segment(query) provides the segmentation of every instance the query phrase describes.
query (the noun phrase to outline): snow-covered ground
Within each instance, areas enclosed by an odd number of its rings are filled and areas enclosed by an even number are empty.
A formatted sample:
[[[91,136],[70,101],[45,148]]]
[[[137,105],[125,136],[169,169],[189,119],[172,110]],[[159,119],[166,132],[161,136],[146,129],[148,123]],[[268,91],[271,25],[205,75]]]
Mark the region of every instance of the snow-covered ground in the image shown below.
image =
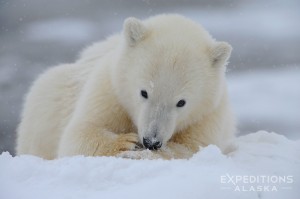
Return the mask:
[[[91,22],[78,19],[62,19],[58,20],[51,20],[39,22],[32,23],[28,26],[25,29],[26,38],[34,42],[43,42],[48,41],[53,42],[62,42],[67,44],[71,44],[83,42],[89,40],[91,36],[95,30],[95,24],[91,23]]]
[[[121,31],[123,21],[126,17],[133,16],[140,18],[145,18],[160,13],[175,13],[182,14],[202,24],[216,39],[229,42],[234,48],[228,67],[230,70],[228,79],[232,104],[238,117],[240,131],[244,134],[262,129],[283,134],[292,139],[300,139],[300,98],[299,83],[300,74],[299,70],[300,60],[300,28],[299,23],[300,15],[299,8],[300,4],[298,0],[233,1],[211,0],[185,0],[163,1],[158,0],[144,1],[139,0],[113,1],[103,1],[91,0],[87,1],[75,0],[27,0],[23,2],[16,0],[1,0],[0,7],[0,153],[7,150],[14,154],[14,147],[15,134],[22,108],[22,100],[35,78],[47,68],[62,63],[74,62],[79,52],[85,47],[96,41],[101,40],[113,33]],[[295,65],[293,70],[289,70],[291,65]]]
[[[107,198],[111,199],[128,198],[132,199],[163,198],[181,199],[186,198],[190,199],[209,198],[216,199],[220,198],[255,199],[298,199],[300,194],[300,154],[300,141],[291,141],[281,135],[262,131],[244,136],[239,137],[234,145],[233,151],[224,156],[216,146],[211,145],[203,149],[188,160],[136,160],[108,157],[85,157],[79,156],[48,161],[32,156],[12,157],[7,151],[0,156],[0,199],[39,199],[68,198],[77,199],[87,198],[92,199]]]
[[[238,73],[229,75],[228,80],[228,85],[231,102],[237,117],[240,131],[241,134],[246,134],[250,131],[254,132],[260,130],[276,131],[281,134],[282,134],[291,139],[300,139],[300,67],[298,66],[291,67],[279,70],[263,70],[258,71],[256,70],[243,73]]]

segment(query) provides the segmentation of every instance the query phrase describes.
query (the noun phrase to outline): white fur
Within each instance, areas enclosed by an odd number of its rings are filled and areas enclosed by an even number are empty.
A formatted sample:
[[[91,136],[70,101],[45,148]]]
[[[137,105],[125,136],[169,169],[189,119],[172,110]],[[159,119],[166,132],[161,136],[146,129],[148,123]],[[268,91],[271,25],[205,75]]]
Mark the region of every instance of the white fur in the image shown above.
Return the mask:
[[[142,143],[143,137],[150,137],[153,142],[157,140],[163,142],[163,149],[154,152],[160,157],[167,158],[187,158],[197,151],[199,147],[214,144],[224,148],[235,132],[235,125],[228,101],[225,78],[225,66],[230,55],[231,49],[230,45],[224,42],[217,42],[199,25],[179,15],[159,15],[143,21],[133,18],[125,20],[123,33],[110,37],[106,41],[94,44],[83,52],[81,58],[73,64],[62,65],[52,68],[46,72],[35,82],[27,96],[21,122],[18,131],[17,153],[37,155],[49,159],[57,157],[81,154],[86,155],[118,155],[125,151],[135,150],[138,142]],[[186,100],[186,105],[180,108],[176,107],[177,102],[182,99]],[[140,94],[141,90],[146,90],[148,94],[148,99],[144,99]]]

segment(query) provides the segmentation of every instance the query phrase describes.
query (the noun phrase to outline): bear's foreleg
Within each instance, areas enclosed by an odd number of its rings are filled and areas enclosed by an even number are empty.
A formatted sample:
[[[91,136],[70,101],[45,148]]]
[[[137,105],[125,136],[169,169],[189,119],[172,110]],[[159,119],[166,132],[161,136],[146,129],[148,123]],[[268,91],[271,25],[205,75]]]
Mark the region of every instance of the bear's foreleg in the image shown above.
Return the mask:
[[[87,124],[72,125],[67,127],[61,139],[58,152],[59,157],[76,155],[93,156],[114,156],[122,152],[135,150],[139,147],[138,140],[138,136],[136,133],[116,134],[107,130],[99,128],[99,126],[94,125],[86,123]]]

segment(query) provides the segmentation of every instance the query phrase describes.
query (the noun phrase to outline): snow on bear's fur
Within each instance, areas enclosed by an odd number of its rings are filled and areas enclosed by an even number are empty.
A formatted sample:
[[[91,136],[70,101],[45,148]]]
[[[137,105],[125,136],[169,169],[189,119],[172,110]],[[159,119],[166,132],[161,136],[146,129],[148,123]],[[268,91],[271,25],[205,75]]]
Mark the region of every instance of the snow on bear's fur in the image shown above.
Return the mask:
[[[201,148],[213,143],[223,149],[233,137],[235,130],[235,125],[228,101],[225,74],[226,64],[231,52],[231,46],[225,42],[217,42],[201,26],[186,18],[178,15],[159,15],[143,21],[133,18],[125,19],[123,32],[113,36],[104,41],[93,45],[84,51],[77,62],[53,67],[40,76],[33,85],[26,99],[22,119],[18,129],[17,148],[17,154],[32,154],[48,159],[66,156],[78,155],[93,156],[118,156],[136,158],[187,158],[191,156]]]

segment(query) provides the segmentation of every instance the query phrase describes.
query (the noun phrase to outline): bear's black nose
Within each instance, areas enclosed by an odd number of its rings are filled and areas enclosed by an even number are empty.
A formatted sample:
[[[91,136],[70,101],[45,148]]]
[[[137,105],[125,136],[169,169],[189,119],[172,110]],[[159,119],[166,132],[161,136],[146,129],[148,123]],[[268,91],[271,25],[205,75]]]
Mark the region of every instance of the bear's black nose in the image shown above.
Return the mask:
[[[143,138],[143,144],[147,149],[151,150],[155,150],[159,149],[162,145],[163,144],[159,141],[156,141],[152,142],[152,140],[148,138]]]

